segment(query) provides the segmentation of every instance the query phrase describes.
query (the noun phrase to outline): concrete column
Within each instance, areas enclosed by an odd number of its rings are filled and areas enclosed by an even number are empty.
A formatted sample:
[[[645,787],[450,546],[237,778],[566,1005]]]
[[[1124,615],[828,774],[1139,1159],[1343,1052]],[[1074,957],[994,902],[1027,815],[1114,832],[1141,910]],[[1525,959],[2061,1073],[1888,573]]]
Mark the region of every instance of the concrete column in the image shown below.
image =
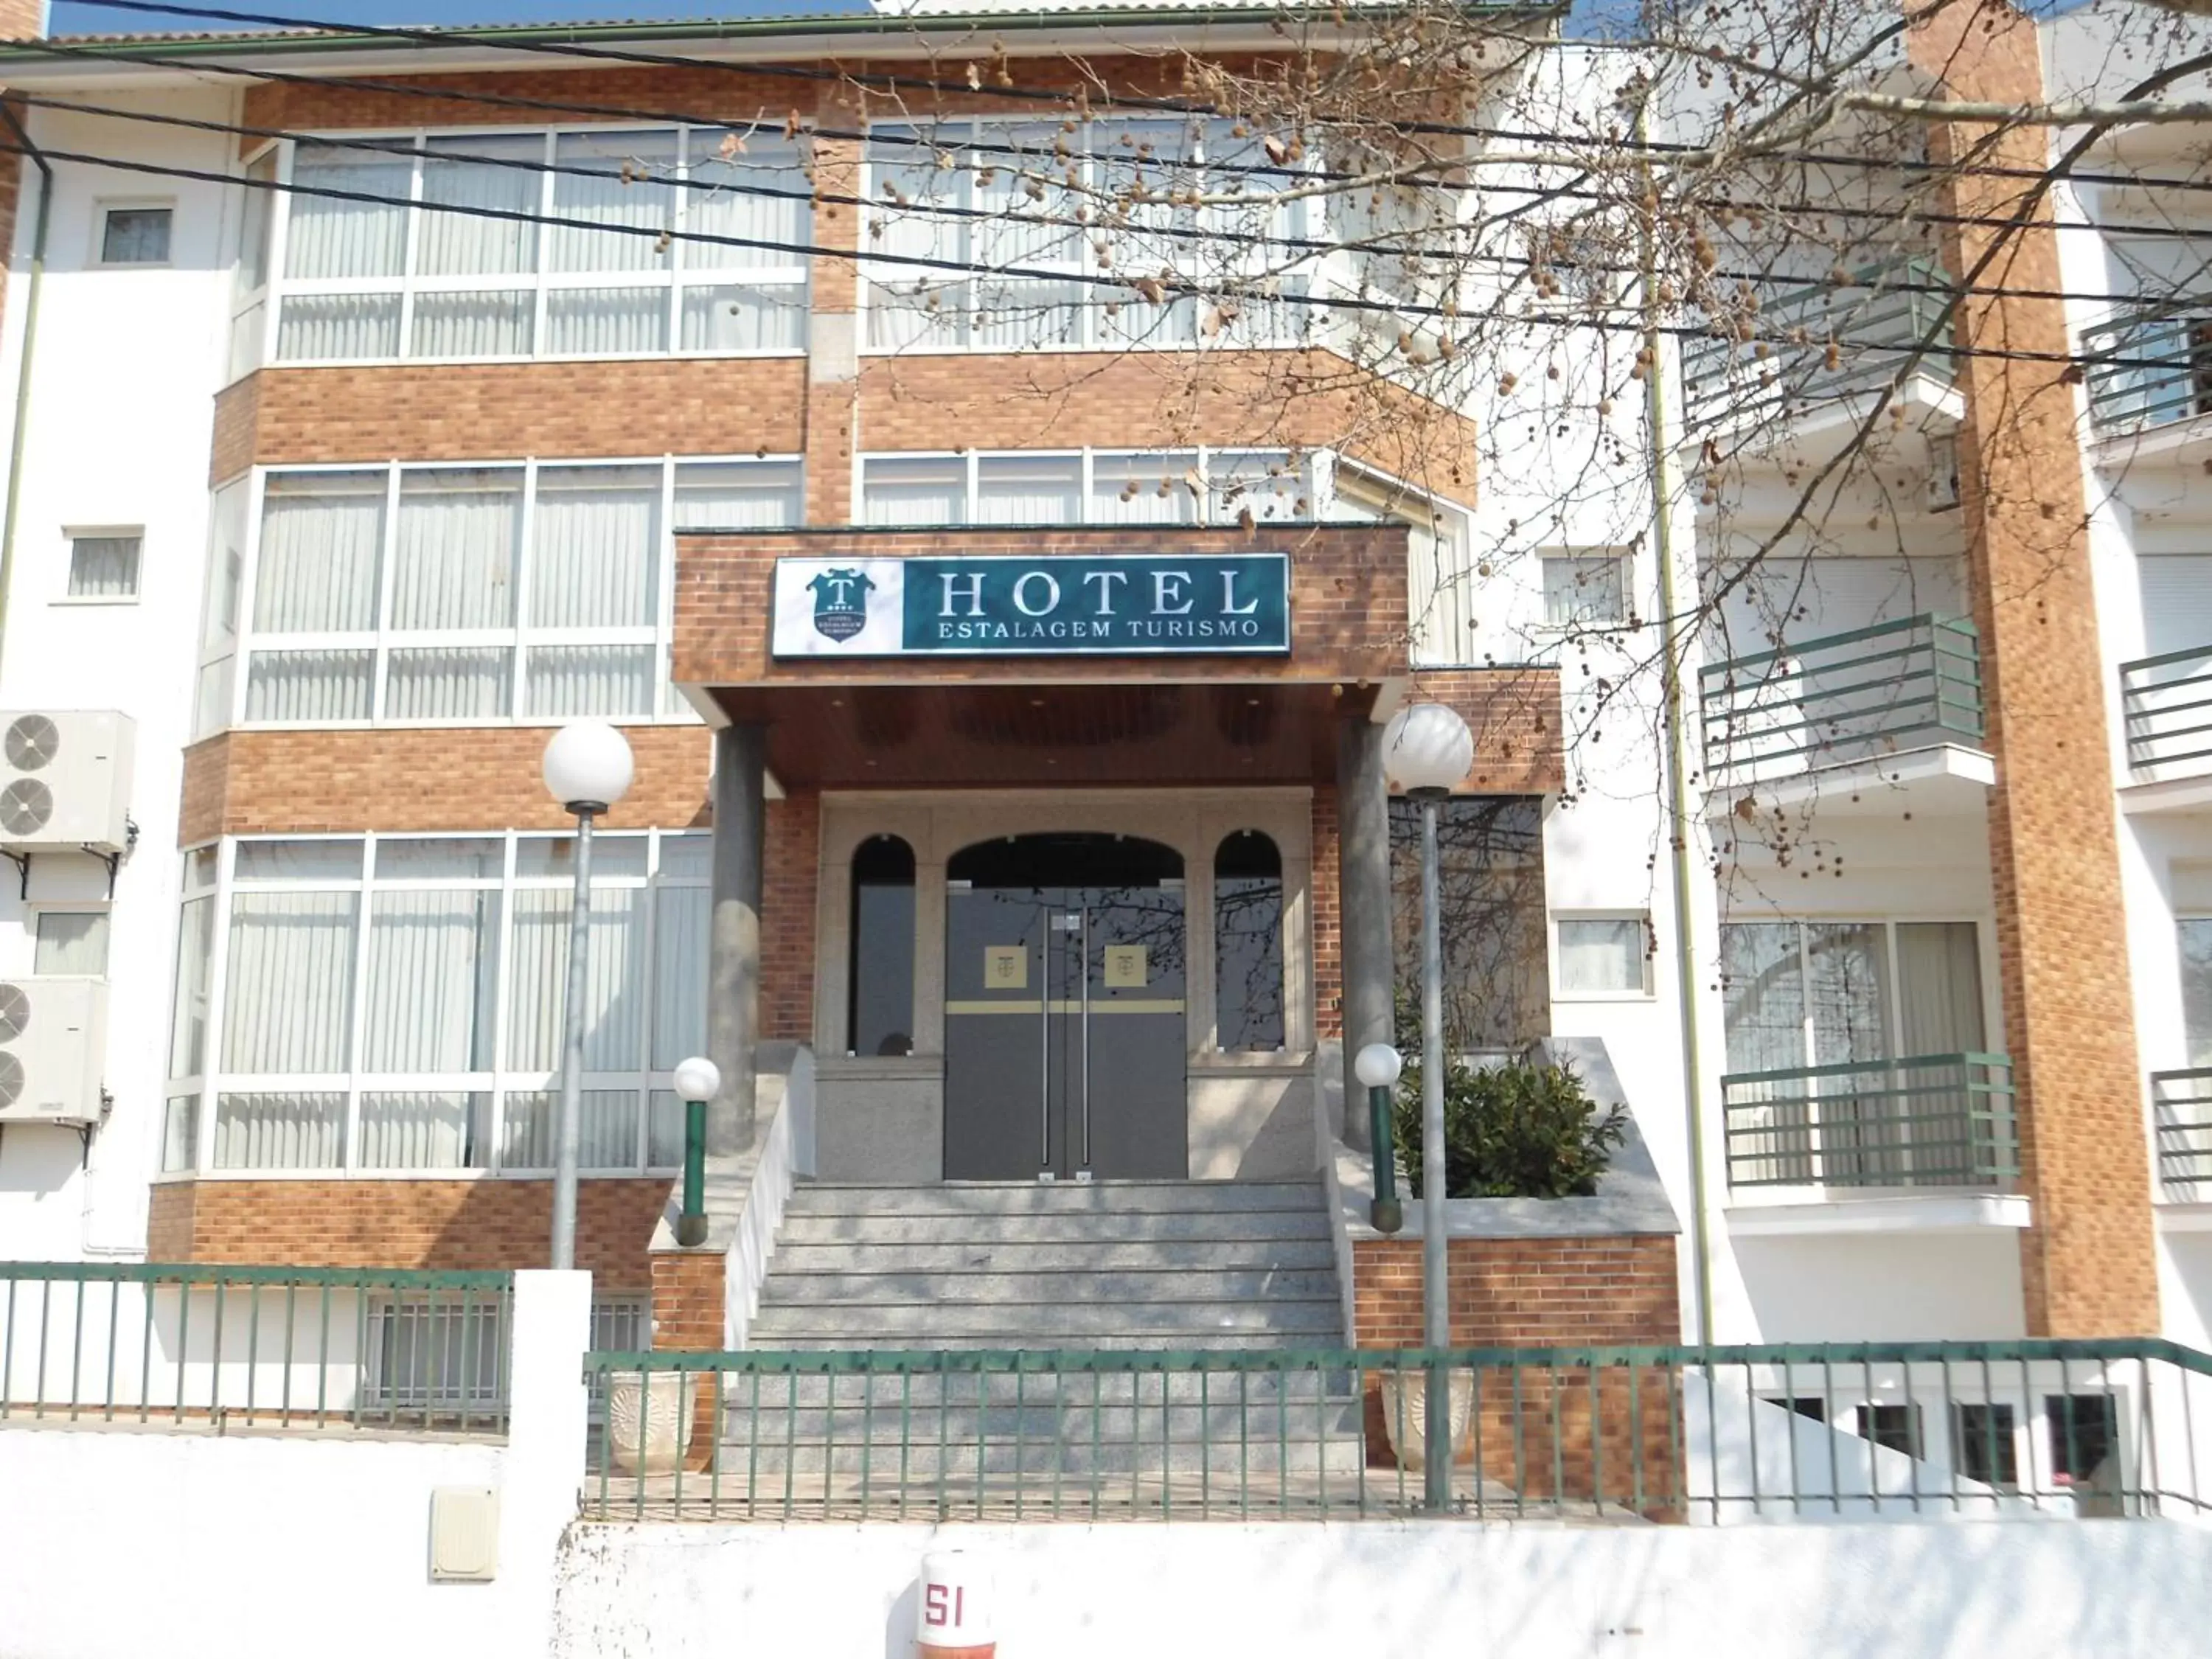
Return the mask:
[[[1366,1151],[1370,1144],[1365,1092],[1353,1074],[1353,1060],[1359,1048],[1370,1042],[1393,1041],[1393,957],[1389,854],[1389,836],[1387,785],[1382,760],[1382,729],[1362,714],[1340,721],[1338,755],[1339,869],[1343,1049],[1345,1140],[1353,1147]]]
[[[738,1153],[750,1147],[754,1135],[765,823],[765,726],[739,723],[715,732],[713,807],[714,842],[708,1024],[708,1054],[720,1071],[722,1087],[708,1110],[708,1150],[710,1156]]]

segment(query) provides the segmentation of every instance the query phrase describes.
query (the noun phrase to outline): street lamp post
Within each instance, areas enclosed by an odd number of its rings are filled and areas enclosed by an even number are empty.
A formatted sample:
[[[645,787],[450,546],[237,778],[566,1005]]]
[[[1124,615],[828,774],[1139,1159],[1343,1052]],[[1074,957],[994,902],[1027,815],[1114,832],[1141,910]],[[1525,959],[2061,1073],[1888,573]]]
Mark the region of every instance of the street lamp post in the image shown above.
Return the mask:
[[[577,821],[574,883],[564,1018],[564,1041],[552,1213],[550,1264],[556,1270],[574,1268],[574,1254],[589,908],[589,878],[593,818],[617,804],[630,786],[635,769],[629,746],[618,730],[600,721],[580,721],[563,727],[547,743],[541,772],[548,791]]]
[[[677,1065],[673,1078],[675,1090],[685,1109],[685,1132],[682,1206],[677,1226],[678,1243],[688,1249],[706,1243],[708,1220],[703,1208],[703,1188],[707,1104],[720,1090],[720,1069],[708,1058],[693,1056]]]
[[[1395,1235],[1403,1226],[1402,1206],[1396,1196],[1395,1157],[1391,1118],[1391,1096],[1402,1071],[1402,1056],[1391,1044],[1379,1042],[1364,1045],[1355,1056],[1354,1069],[1358,1080],[1369,1090],[1370,1141],[1374,1170],[1374,1188],[1370,1208],[1370,1224],[1377,1232]]]
[[[1434,1511],[1449,1508],[1451,1457],[1448,1373],[1439,1356],[1449,1345],[1446,1223],[1446,1154],[1443,1117],[1444,1056],[1438,854],[1439,805],[1466,776],[1473,763],[1473,737],[1463,719],[1441,704],[1418,703],[1399,711],[1386,728],[1383,747],[1386,772],[1390,782],[1422,806],[1422,1225],[1423,1342],[1431,1355],[1425,1382],[1424,1483],[1425,1505]]]

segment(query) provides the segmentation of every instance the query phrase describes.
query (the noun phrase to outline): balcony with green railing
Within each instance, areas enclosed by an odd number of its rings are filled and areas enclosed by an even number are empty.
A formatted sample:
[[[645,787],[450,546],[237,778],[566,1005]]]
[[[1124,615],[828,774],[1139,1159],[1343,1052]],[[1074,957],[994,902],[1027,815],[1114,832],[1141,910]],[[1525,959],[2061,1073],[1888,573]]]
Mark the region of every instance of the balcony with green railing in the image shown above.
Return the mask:
[[[2000,1054],[1960,1053],[1738,1073],[1723,1077],[1724,1156],[1730,1189],[1796,1187],[1835,1189],[2006,1189],[2019,1175],[2019,1143],[2009,1060]]]
[[[1890,757],[1906,750],[1951,744],[1978,750],[1984,734],[1983,690],[1977,634],[1972,623],[1958,617],[1923,614],[1707,665],[1699,678],[1705,774],[1712,780],[1767,778]]]
[[[2159,1176],[2166,1197],[2174,1202],[2212,1201],[2212,1065],[2155,1073],[2151,1079]]]
[[[1922,376],[1945,388],[1954,382],[1951,325],[1945,313],[1954,285],[1939,264],[1905,258],[1861,268],[1848,283],[1822,281],[1754,292],[1755,309],[1715,320],[1711,331],[1686,338],[1680,352],[1686,416],[1691,429],[1794,418],[1820,405],[1886,389],[1900,377]]]
[[[2212,644],[2124,663],[2118,670],[2129,768],[2143,781],[2159,781],[2212,775]]]
[[[2212,411],[2212,307],[2204,300],[2183,297],[2142,302],[2124,309],[2106,322],[2082,331],[2081,347],[2090,409],[2100,436],[2123,436],[2172,425]]]

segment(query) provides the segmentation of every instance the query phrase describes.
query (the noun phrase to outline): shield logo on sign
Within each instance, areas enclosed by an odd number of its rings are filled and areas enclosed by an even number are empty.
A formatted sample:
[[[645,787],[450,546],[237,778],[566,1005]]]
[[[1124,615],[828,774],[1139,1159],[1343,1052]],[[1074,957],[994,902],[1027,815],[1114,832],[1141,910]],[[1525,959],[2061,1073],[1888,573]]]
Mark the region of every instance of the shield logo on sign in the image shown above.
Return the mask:
[[[866,624],[867,596],[877,586],[865,572],[849,568],[825,569],[806,585],[815,597],[813,622],[817,632],[840,643],[858,635]]]

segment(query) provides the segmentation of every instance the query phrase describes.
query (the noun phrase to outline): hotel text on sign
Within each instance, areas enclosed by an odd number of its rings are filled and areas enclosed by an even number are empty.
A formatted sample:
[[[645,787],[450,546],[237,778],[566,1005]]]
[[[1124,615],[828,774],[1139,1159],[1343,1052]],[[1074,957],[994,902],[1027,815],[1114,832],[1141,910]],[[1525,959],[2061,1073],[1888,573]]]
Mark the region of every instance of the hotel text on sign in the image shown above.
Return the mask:
[[[1289,650],[1288,560],[1281,554],[784,559],[775,564],[771,648],[775,657],[850,658],[926,654],[1196,653],[1285,653]]]

